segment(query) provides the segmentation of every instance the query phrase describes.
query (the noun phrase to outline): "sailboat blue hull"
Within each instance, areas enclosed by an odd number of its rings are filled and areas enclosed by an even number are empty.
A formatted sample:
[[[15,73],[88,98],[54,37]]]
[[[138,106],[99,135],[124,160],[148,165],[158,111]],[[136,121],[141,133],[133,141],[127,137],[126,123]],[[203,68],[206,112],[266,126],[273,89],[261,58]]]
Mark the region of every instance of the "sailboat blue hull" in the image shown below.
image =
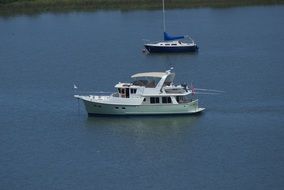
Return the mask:
[[[170,46],[172,47],[158,46],[148,45],[144,45],[144,46],[147,50],[148,52],[153,53],[171,53],[188,52],[193,52],[198,51],[198,46],[194,45],[196,46],[180,46],[174,47]]]

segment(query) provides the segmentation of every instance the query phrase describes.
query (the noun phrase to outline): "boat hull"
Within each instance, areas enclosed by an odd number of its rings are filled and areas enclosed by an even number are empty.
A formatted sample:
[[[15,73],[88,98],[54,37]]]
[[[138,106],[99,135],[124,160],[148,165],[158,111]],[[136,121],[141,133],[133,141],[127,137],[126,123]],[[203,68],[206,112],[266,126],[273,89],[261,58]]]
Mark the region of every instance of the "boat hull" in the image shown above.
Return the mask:
[[[166,105],[162,104],[158,105],[120,105],[106,104],[95,102],[84,100],[84,103],[89,116],[94,115],[173,115],[190,114],[194,114],[202,112],[205,108],[199,108],[198,105],[198,100],[193,101],[193,102],[181,104],[172,104]]]
[[[172,47],[174,46],[169,47],[165,46],[146,45],[143,46],[147,49],[148,52],[153,53],[177,53],[190,52],[194,52],[198,51],[198,47],[197,45],[189,46],[180,46]]]

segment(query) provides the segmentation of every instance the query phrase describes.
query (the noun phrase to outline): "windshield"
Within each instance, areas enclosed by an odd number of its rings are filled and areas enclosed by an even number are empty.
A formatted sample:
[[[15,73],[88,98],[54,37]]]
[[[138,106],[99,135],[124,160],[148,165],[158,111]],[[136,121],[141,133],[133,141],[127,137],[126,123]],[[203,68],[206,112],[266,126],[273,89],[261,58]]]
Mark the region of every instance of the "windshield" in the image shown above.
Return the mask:
[[[140,86],[144,86],[148,88],[155,88],[158,83],[158,82],[162,79],[158,77],[136,77],[135,79],[134,77],[133,83],[132,81],[133,85]]]

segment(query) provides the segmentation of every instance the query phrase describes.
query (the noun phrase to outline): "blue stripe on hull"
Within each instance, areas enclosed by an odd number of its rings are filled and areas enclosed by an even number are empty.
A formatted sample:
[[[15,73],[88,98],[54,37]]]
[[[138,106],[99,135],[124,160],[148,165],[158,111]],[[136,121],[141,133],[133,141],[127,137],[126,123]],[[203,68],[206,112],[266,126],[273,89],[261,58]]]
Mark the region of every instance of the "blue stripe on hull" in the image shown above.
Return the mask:
[[[187,52],[194,52],[198,50],[198,47],[197,46],[183,47],[165,47],[151,46],[145,45],[145,48],[151,53],[170,53]]]

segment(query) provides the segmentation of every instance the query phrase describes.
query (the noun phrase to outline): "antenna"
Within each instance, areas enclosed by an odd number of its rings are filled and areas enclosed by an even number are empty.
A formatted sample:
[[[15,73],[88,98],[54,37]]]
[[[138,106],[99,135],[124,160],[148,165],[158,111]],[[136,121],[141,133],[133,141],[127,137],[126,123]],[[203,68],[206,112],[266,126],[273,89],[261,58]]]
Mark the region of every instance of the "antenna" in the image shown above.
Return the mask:
[[[165,9],[164,0],[162,1],[163,3],[163,27],[164,33],[166,31],[165,20]]]

